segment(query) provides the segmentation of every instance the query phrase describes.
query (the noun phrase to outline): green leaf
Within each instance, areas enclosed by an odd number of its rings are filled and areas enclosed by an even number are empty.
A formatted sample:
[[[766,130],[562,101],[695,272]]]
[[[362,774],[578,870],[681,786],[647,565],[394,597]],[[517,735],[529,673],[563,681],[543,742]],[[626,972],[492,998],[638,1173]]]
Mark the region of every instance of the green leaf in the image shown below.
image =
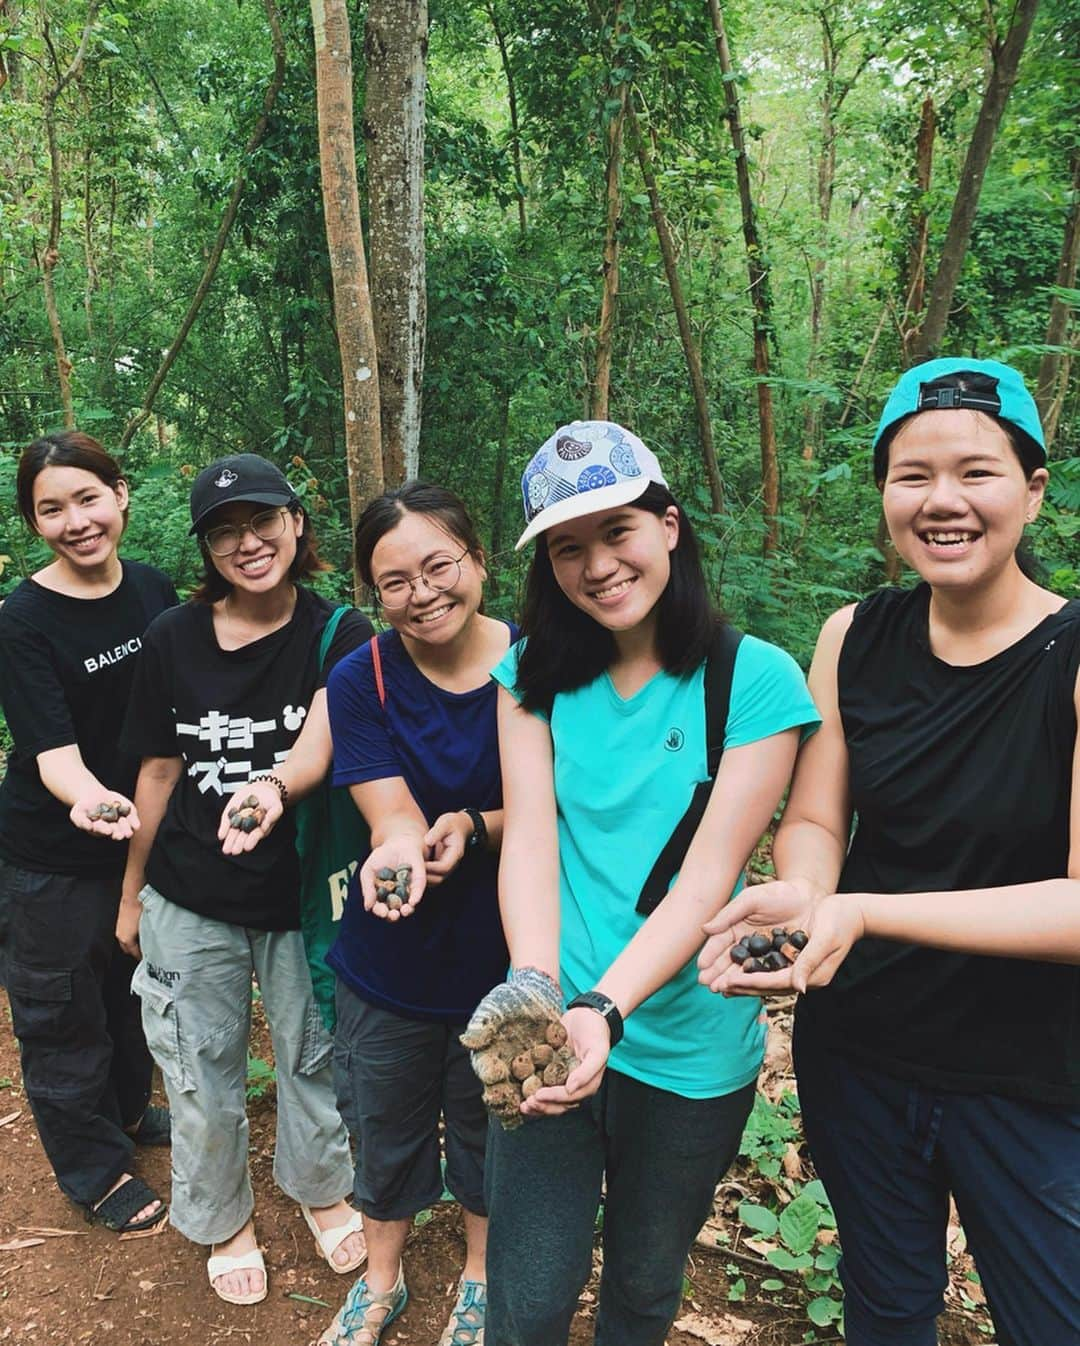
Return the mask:
[[[766,1255],[766,1260],[777,1269],[787,1271],[801,1271],[813,1265],[813,1260],[807,1252],[796,1257],[785,1248],[778,1248],[769,1251]]]
[[[824,1245],[814,1258],[814,1264],[817,1269],[823,1271],[832,1271],[838,1264],[841,1256],[840,1249],[834,1245]]]
[[[727,1297],[729,1301],[736,1302],[746,1299],[746,1284],[744,1278],[740,1277],[730,1284]]]
[[[779,1229],[781,1238],[790,1251],[797,1255],[805,1253],[813,1246],[820,1223],[820,1209],[811,1198],[801,1195],[780,1214]]]
[[[813,1323],[822,1327],[827,1326],[835,1322],[840,1318],[842,1311],[842,1306],[840,1302],[825,1296],[819,1296],[808,1303],[807,1308],[807,1314]]]
[[[414,1227],[421,1227],[430,1222],[433,1218],[433,1212],[429,1207],[418,1212],[414,1217]]]
[[[290,1292],[286,1297],[292,1300],[328,1309],[332,1306],[329,1303],[321,1299],[300,1293],[296,1292]]]
[[[738,1214],[741,1221],[750,1228],[767,1238],[774,1236],[781,1225],[774,1213],[765,1207],[749,1203],[741,1203],[738,1208]]]
[[[779,1291],[785,1288],[784,1282],[775,1278],[769,1278],[761,1281],[760,1288],[766,1291]]]

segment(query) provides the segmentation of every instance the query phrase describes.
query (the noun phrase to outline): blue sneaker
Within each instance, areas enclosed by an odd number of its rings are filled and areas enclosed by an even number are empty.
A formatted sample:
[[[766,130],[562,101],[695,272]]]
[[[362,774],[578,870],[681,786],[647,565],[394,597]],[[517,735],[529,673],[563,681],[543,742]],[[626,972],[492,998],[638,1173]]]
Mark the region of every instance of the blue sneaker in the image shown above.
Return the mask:
[[[486,1311],[486,1286],[483,1282],[461,1280],[457,1300],[452,1311],[447,1326],[439,1340],[438,1346],[483,1346]]]
[[[393,1287],[389,1291],[376,1293],[370,1290],[364,1278],[358,1279],[351,1288],[341,1309],[331,1325],[319,1339],[318,1346],[376,1346],[384,1330],[405,1308],[409,1298],[400,1262],[398,1276]]]

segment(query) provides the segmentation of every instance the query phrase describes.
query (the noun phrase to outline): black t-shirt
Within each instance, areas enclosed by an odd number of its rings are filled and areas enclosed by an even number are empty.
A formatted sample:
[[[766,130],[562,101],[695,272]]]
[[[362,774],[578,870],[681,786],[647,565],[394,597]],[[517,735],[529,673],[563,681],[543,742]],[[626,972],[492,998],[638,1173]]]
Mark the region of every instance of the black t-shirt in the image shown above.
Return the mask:
[[[993,658],[969,667],[947,665],[930,651],[928,632],[929,588],[923,584],[913,591],[883,590],[859,605],[842,647],[838,671],[839,703],[850,760],[851,792],[858,823],[839,884],[840,891],[894,893],[961,890],[1011,885],[1067,876],[1072,762],[1077,727],[1073,696],[1080,656],[1080,602],[1071,602]],[[1080,1103],[1080,966],[976,956],[865,938],[852,949],[830,987],[811,992],[800,1004],[800,1026],[824,1034],[830,1046],[889,1073],[948,1090],[998,1093],[1075,1106]]]
[[[131,797],[139,762],[120,750],[118,741],[144,631],[155,616],[179,602],[171,581],[156,568],[123,560],[121,582],[111,594],[98,598],[77,598],[58,593],[32,580],[24,580],[0,607],[0,700],[14,743],[0,791],[0,854],[9,863],[37,872],[98,876],[123,873],[127,845],[81,831],[70,822],[69,809],[43,786],[35,759],[40,752],[76,744],[88,769],[108,788]]]
[[[217,831],[224,802],[253,776],[271,771],[284,760],[299,734],[312,697],[338,659],[371,637],[373,627],[361,613],[350,610],[341,618],[321,673],[318,664],[320,637],[335,605],[299,585],[294,613],[287,625],[237,650],[224,651],[216,640],[210,606],[190,603],[163,615],[148,628],[123,731],[123,746],[139,757],[183,757],[184,769],[172,793],[147,863],[146,880],[169,900],[196,913],[232,924],[261,929],[293,929],[299,926],[299,872],[293,819],[290,812],[252,852],[236,856],[223,855]]]

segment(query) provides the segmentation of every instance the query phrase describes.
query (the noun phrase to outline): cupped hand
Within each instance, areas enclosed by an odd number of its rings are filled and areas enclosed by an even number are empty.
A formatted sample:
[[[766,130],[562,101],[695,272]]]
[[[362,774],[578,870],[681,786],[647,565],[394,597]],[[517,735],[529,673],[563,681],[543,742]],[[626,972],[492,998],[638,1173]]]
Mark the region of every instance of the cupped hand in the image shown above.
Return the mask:
[[[856,894],[834,894],[813,898],[802,885],[778,881],[749,888],[703,927],[709,937],[698,958],[699,980],[713,991],[728,995],[765,995],[798,992],[828,984],[855,941],[865,933],[862,914]],[[756,933],[770,934],[778,926],[790,931],[801,929],[810,937],[791,965],[779,971],[747,973],[729,955],[734,944]]]
[[[388,838],[372,851],[361,868],[359,876],[360,888],[365,909],[380,918],[393,921],[410,916],[419,904],[427,885],[425,866],[425,849],[419,837],[408,835]],[[409,865],[411,871],[407,897],[400,908],[393,909],[377,896],[375,882],[379,869],[397,870]]]
[[[237,789],[227,802],[222,812],[217,833],[224,855],[236,855],[251,851],[268,835],[283,815],[281,795],[276,787],[268,781],[254,781]],[[234,825],[229,813],[238,812],[251,797],[257,801],[259,824],[248,832]]]
[[[468,815],[459,811],[444,813],[438,817],[423,839],[423,845],[430,858],[426,859],[425,868],[428,885],[433,886],[442,882],[457,866],[463,858],[473,831],[473,824]]]
[[[72,805],[69,815],[71,822],[81,830],[117,841],[126,841],[139,829],[140,821],[133,802],[123,795],[107,790],[98,790],[79,799]],[[112,822],[91,816],[102,807],[124,808],[127,812]]]
[[[578,1063],[562,1086],[544,1086],[521,1103],[521,1113],[527,1117],[561,1115],[598,1092],[611,1049],[608,1024],[601,1014],[584,1006],[566,1010],[561,1020],[567,1032],[569,1045]]]

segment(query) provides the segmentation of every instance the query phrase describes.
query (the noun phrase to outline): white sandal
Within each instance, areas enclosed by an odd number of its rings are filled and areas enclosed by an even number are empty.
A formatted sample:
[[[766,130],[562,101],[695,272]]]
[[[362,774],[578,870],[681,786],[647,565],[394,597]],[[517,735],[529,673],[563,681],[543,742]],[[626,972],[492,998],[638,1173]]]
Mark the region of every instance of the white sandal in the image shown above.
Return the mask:
[[[266,1268],[262,1252],[256,1248],[245,1253],[235,1255],[216,1254],[209,1257],[207,1264],[208,1275],[212,1288],[219,1298],[228,1303],[243,1306],[257,1304],[266,1298],[268,1290]],[[233,1294],[219,1288],[214,1282],[222,1276],[244,1270],[253,1270],[262,1271],[263,1283],[261,1290],[242,1295]]]
[[[359,1232],[363,1238],[362,1218],[359,1212],[354,1211],[345,1223],[323,1230],[319,1227],[310,1207],[301,1202],[300,1209],[304,1219],[314,1237],[317,1250],[336,1274],[349,1274],[363,1265],[367,1258],[366,1244],[360,1255],[342,1266],[333,1260],[333,1254],[352,1233]]]

